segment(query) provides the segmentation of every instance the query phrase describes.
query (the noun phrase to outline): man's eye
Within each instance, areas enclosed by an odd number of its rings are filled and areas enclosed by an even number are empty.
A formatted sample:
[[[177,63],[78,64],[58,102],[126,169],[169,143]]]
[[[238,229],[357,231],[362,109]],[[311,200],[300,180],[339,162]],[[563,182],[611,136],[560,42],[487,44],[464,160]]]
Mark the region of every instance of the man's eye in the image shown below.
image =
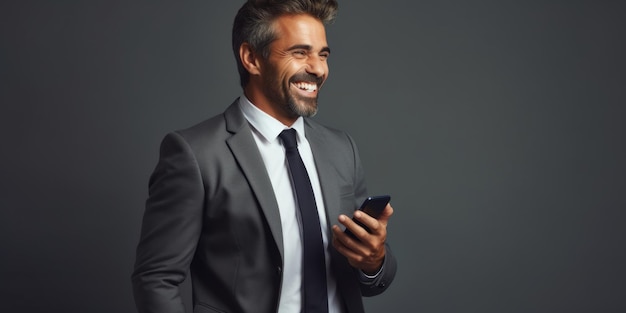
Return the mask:
[[[327,53],[322,53],[321,55],[320,53],[320,57],[322,60],[326,60],[329,56],[329,54]]]
[[[297,57],[302,58],[302,57],[306,57],[307,53],[306,51],[302,50],[297,50],[292,53]]]

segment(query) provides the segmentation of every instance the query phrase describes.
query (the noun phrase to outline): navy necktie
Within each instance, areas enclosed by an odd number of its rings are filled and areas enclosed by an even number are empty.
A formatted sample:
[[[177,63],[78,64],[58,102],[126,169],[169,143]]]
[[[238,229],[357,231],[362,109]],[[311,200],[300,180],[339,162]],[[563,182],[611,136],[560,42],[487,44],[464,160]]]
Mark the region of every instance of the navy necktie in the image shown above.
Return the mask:
[[[295,129],[286,129],[278,136],[282,139],[285,149],[290,171],[296,194],[297,200],[301,215],[303,240],[303,282],[302,286],[304,290],[303,295],[303,313],[309,313],[328,312],[325,257],[321,228],[313,191],[308,174],[298,151]]]

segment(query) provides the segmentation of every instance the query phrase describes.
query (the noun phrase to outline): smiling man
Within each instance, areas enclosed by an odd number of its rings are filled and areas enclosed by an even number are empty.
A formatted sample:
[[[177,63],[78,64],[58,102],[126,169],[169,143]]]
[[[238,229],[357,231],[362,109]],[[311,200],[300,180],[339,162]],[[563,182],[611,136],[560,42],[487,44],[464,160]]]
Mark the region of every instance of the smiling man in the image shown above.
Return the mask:
[[[337,1],[307,0],[247,1],[236,15],[233,30],[233,49],[237,62],[243,94],[221,114],[187,129],[168,134],[162,142],[159,161],[150,179],[150,186],[132,280],[138,312],[185,312],[179,288],[189,272],[192,280],[194,312],[343,312],[347,313],[364,312],[362,297],[381,294],[395,277],[396,262],[386,242],[386,227],[393,210],[389,204],[377,219],[357,211],[354,216],[368,231],[349,218],[367,195],[363,172],[355,143],[346,133],[322,126],[310,119],[318,110],[318,94],[329,74],[327,59],[330,55],[324,25],[333,20],[337,10]],[[341,228],[348,228],[355,236],[345,235]]]
[[[318,92],[328,75],[328,68],[327,59],[330,53],[326,40],[324,25],[317,19],[309,15],[295,14],[282,16],[275,19],[273,26],[276,38],[270,45],[269,54],[267,58],[254,52],[250,44],[245,42],[240,46],[239,53],[243,65],[251,75],[250,82],[244,88],[245,95],[259,108],[289,126],[300,116],[312,117],[317,111],[317,100]]]

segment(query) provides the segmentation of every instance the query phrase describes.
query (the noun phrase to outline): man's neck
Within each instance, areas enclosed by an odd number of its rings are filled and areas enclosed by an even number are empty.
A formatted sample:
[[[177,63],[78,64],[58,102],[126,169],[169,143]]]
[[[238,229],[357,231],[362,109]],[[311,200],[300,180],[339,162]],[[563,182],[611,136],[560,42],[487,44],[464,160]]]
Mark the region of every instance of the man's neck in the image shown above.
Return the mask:
[[[265,97],[262,92],[249,86],[244,87],[244,94],[252,104],[269,115],[273,117],[285,125],[289,127],[298,119],[298,116],[292,116],[286,113],[283,106],[272,104],[270,100]]]

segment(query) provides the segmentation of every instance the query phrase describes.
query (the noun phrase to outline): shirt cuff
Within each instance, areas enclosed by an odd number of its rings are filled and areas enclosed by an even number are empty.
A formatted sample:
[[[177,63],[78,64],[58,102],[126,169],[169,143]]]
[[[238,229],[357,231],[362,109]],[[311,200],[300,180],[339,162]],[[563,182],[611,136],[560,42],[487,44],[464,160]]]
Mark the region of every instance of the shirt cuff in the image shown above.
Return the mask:
[[[360,282],[363,284],[368,285],[372,285],[376,282],[376,278],[378,278],[378,277],[383,270],[384,266],[384,261],[383,264],[377,273],[373,275],[369,275],[365,274],[362,270],[359,270]]]

